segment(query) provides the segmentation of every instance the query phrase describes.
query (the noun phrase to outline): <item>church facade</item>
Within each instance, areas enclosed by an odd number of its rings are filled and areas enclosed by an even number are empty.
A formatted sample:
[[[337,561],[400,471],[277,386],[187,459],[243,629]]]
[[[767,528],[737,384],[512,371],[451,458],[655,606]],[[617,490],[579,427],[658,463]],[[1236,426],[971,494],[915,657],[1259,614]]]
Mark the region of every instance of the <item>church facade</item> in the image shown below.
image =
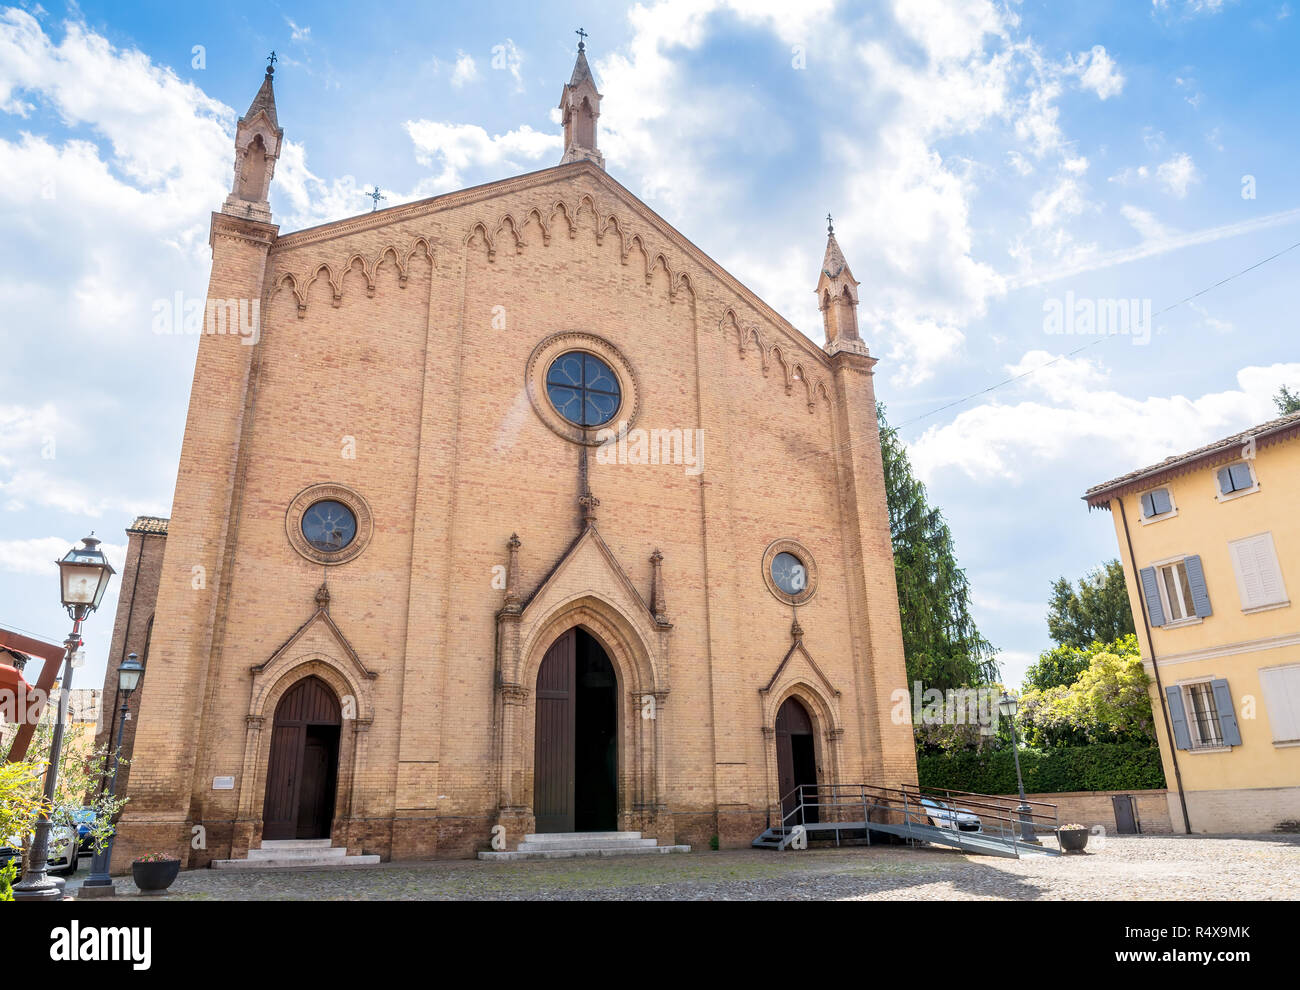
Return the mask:
[[[237,129],[233,191],[212,221],[208,327],[199,346],[172,513],[139,595],[124,590],[108,680],[128,651],[145,657],[117,864],[146,851],[173,851],[190,867],[243,856],[266,839],[313,838],[391,859],[471,856],[492,842],[511,850],[529,832],[637,830],[663,844],[748,845],[798,783],[916,784],[911,726],[891,698],[906,682],[869,353],[857,330],[858,287],[831,232],[817,289],[827,342],[817,346],[606,173],[596,139],[600,97],[582,51],[561,100],[566,152],[556,167],[283,235],[273,223],[267,196],[281,142],[270,71]],[[240,304],[256,315],[255,328],[235,321]]]

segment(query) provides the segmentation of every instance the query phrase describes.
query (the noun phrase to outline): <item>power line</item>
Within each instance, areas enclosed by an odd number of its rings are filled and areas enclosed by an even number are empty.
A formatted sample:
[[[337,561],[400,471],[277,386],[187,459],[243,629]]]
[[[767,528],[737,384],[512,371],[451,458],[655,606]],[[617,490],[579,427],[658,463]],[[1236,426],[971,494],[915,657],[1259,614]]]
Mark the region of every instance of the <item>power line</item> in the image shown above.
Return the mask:
[[[945,404],[881,432],[882,437],[888,434],[895,435],[903,428],[1033,375],[1062,361],[1115,336],[1115,334],[1099,334],[1097,338],[1053,359],[1019,374],[1007,378]],[[1240,277],[1300,247],[1299,241],[1237,272],[1215,282],[1154,313],[1152,320]],[[850,443],[839,448],[837,452],[848,451],[859,445]],[[814,455],[806,454],[801,459]]]

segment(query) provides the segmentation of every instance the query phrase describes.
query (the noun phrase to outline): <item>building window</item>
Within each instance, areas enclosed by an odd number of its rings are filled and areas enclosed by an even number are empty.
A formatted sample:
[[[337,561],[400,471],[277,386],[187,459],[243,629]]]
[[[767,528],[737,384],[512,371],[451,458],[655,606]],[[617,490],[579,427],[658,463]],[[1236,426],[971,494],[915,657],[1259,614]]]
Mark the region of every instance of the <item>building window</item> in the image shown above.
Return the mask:
[[[1271,533],[1265,533],[1228,543],[1239,588],[1243,612],[1249,612],[1269,609],[1290,605]]]
[[[1300,746],[1300,663],[1286,666],[1260,669],[1259,673],[1274,745]]]
[[[612,419],[620,406],[621,392],[618,380],[608,365],[594,355],[583,352],[571,351],[557,357],[550,366],[546,380],[547,394],[556,411],[569,422],[582,427],[594,427],[603,425]]]
[[[778,539],[767,547],[762,559],[762,576],[769,590],[778,600],[791,605],[802,605],[815,595],[817,584],[817,566],[811,552],[799,542],[792,539]]]
[[[1176,515],[1176,511],[1169,488],[1159,488],[1142,494],[1139,498],[1141,510],[1141,519],[1142,523],[1156,521]]]
[[[1176,622],[1194,618],[1196,614],[1185,562],[1181,560],[1174,563],[1165,565],[1158,568],[1162,601],[1164,605],[1167,622]]]
[[[1211,682],[1205,681],[1183,685],[1184,698],[1192,749],[1219,748],[1225,746],[1225,742]]]
[[[357,535],[356,519],[351,510],[340,502],[332,500],[322,500],[311,505],[303,515],[301,523],[303,536],[312,547],[322,552],[331,553],[340,551],[347,547]]]
[[[1218,469],[1217,478],[1219,493],[1216,497],[1221,501],[1258,491],[1258,482],[1248,461],[1241,461]]]

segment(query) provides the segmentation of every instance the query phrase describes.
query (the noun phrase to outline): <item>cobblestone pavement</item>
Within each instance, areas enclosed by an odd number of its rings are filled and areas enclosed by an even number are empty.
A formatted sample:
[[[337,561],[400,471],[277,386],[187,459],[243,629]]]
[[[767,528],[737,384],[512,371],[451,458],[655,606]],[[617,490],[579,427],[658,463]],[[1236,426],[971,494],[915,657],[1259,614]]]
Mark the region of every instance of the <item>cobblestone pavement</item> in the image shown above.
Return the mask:
[[[451,861],[383,864],[374,868],[345,870],[226,871],[198,870],[182,873],[166,896],[166,900],[803,900],[1084,900],[1173,900],[1300,899],[1300,836],[1198,837],[1164,836],[1111,836],[1096,850],[1094,838],[1087,853],[1059,857],[1027,856],[1019,860],[965,855],[935,848],[852,847],[795,851],[738,850],[658,856],[506,863]],[[127,877],[121,879],[119,896],[141,896]]]

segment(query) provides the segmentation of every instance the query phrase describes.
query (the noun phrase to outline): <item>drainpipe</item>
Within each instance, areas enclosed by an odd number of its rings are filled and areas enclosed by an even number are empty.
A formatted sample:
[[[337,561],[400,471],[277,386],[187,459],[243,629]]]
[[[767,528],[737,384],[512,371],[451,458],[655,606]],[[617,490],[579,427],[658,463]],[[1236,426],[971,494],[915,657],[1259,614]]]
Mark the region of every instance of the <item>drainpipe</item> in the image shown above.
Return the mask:
[[[1130,562],[1139,592],[1138,597],[1147,643],[1151,651],[1152,664],[1156,680],[1160,705],[1170,747],[1170,751],[1186,834],[1191,834],[1190,820],[1179,767],[1176,744],[1152,637],[1152,633],[1141,583],[1141,578],[1137,566],[1122,496],[1115,499],[1119,506]]]

